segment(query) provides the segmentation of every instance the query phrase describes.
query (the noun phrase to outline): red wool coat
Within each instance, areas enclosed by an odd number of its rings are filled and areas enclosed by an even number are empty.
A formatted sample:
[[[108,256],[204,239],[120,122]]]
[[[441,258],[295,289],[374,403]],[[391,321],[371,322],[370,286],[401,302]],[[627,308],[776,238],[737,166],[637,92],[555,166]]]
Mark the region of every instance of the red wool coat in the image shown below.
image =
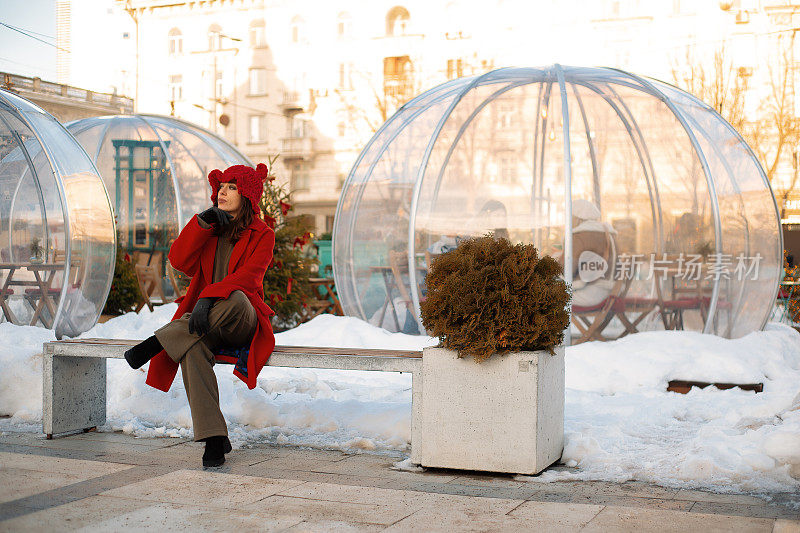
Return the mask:
[[[168,256],[171,265],[192,278],[185,296],[177,299],[179,306],[172,320],[192,311],[198,299],[204,297],[226,298],[235,290],[243,291],[256,311],[258,323],[248,356],[246,376],[234,368],[234,374],[245,382],[250,389],[255,388],[257,376],[269,358],[274,348],[275,341],[269,317],[275,313],[265,304],[263,296],[263,278],[272,259],[275,237],[274,232],[263,220],[256,218],[243,232],[233,248],[226,277],[217,283],[212,283],[213,267],[218,237],[214,236],[212,229],[205,229],[200,226],[195,215],[183,229],[171,247]],[[146,384],[166,392],[170,388],[179,366],[162,350],[150,361]]]

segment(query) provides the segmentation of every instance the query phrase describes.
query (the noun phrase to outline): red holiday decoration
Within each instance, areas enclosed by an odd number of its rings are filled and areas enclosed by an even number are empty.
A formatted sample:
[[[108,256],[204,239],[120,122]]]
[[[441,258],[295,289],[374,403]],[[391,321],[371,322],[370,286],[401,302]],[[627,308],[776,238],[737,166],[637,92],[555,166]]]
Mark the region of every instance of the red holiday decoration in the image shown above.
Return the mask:
[[[287,185],[279,184],[280,180],[268,178],[264,185],[264,194],[260,204],[264,221],[274,228],[276,234],[275,259],[272,269],[264,280],[264,292],[267,303],[274,302],[271,306],[277,313],[273,318],[273,325],[281,330],[293,327],[305,320],[309,314],[302,307],[304,295],[310,295],[314,289],[309,282],[312,266],[317,260],[303,245],[308,243],[312,223],[310,217],[294,216],[293,202]],[[271,158],[266,162],[270,168],[274,168],[276,158]],[[276,295],[271,301],[269,295]]]
[[[293,248],[299,246],[301,247],[307,245],[310,239],[310,232],[305,232],[302,237],[296,237],[294,240]]]

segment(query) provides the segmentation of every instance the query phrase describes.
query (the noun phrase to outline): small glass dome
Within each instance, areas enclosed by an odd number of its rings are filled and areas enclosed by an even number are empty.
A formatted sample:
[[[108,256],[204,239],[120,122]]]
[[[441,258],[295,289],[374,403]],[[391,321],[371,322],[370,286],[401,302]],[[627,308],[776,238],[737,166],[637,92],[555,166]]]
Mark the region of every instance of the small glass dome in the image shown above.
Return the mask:
[[[208,172],[216,168],[223,169],[235,164],[251,164],[247,157],[220,137],[191,123],[172,117],[138,114],[96,117],[72,121],[65,126],[84,148],[99,170],[110,196],[116,219],[119,240],[126,251],[144,253],[149,258],[157,255],[165,259],[171,242],[194,214],[210,206],[211,189],[207,179]],[[158,267],[164,276],[164,261],[157,260]]]
[[[420,333],[419,302],[425,295],[424,277],[431,260],[463,239],[492,232],[518,243],[531,243],[565,265],[565,278],[573,285],[571,343],[610,339],[645,329],[685,329],[736,338],[763,327],[773,307],[782,267],[782,239],[777,207],[765,173],[741,136],[709,106],[674,86],[614,69],[553,66],[545,68],[509,68],[447,82],[411,100],[384,124],[361,153],[344,186],[337,209],[334,231],[334,274],[344,312],[392,330]]]
[[[108,196],[95,166],[82,148],[57,120],[34,104],[0,89],[0,229],[0,320],[22,325],[36,325],[54,329],[57,337],[78,335],[94,326],[104,306],[114,272],[115,252],[114,223]]]

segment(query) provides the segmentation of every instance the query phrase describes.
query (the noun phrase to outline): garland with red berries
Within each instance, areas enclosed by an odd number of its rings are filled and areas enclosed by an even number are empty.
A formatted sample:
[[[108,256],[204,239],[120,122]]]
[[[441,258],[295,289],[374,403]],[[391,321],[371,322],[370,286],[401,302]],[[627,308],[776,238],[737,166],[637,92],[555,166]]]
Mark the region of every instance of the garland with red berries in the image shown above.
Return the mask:
[[[275,243],[272,262],[264,279],[264,288],[265,302],[276,312],[272,319],[273,327],[278,331],[293,327],[302,321],[307,301],[313,298],[313,289],[309,283],[312,265],[318,264],[318,260],[311,250],[312,222],[301,216],[292,216],[291,192],[287,188],[276,183],[276,177],[272,172],[277,155],[269,160],[270,174],[264,185],[264,193],[259,204],[263,220],[275,230]]]

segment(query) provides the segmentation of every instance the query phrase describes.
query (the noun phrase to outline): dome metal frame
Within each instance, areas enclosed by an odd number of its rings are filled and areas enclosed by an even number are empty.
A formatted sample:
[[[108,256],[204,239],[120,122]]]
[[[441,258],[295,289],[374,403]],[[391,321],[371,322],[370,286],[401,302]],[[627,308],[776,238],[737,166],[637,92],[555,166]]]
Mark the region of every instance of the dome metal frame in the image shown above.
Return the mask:
[[[0,100],[14,112],[14,117],[29,129],[39,146],[50,168],[63,217],[64,249],[65,270],[52,320],[52,325],[57,339],[61,339],[64,335],[75,336],[91,328],[99,318],[113,280],[111,275],[107,275],[104,284],[102,302],[91,302],[98,307],[91,324],[75,325],[64,309],[70,287],[68,276],[74,258],[74,239],[71,215],[72,211],[63,179],[65,175],[65,162],[58,159],[50,144],[54,139],[47,139],[28,115],[34,111],[45,117],[50,127],[55,128],[58,133],[56,137],[71,141],[71,148],[77,157],[83,155],[100,183],[103,196],[99,201],[101,205],[104,200],[110,216],[111,209],[110,199],[97,171],[86,152],[62,124],[38,106],[12,93],[0,90]],[[26,172],[29,172],[36,189],[44,232],[45,242],[50,242],[51,232],[41,181],[45,176],[40,176],[29,150],[17,131],[1,113],[0,119],[11,134],[26,162]],[[9,224],[9,250],[13,249],[13,234],[11,227],[19,192],[25,175],[21,174],[18,178],[12,197],[8,220]],[[109,244],[113,250],[116,245],[116,235],[113,218],[110,217],[111,235]]]
[[[351,267],[356,253],[354,235],[357,225],[356,213],[377,166],[394,142],[423,114],[437,104],[449,102],[432,129],[424,149],[418,149],[419,164],[409,182],[413,181],[406,239],[406,258],[408,263],[409,293],[414,307],[419,310],[419,279],[416,266],[417,219],[423,183],[432,169],[435,181],[432,205],[436,203],[450,159],[461,138],[481,111],[502,95],[519,87],[538,83],[546,86],[544,97],[540,96],[534,117],[540,116],[542,102],[549,102],[557,84],[561,104],[564,205],[564,268],[566,281],[572,283],[573,229],[572,225],[573,161],[571,119],[575,118],[583,125],[597,198],[600,188],[596,147],[578,87],[582,87],[597,95],[610,107],[625,129],[635,152],[649,196],[655,252],[663,252],[666,238],[658,176],[653,161],[653,149],[624,98],[614,92],[617,85],[656,99],[664,105],[680,125],[700,166],[709,200],[713,225],[714,253],[718,263],[725,251],[725,239],[717,187],[729,183],[744,213],[743,192],[734,170],[710,130],[670,95],[667,91],[678,91],[683,98],[715,120],[712,126],[722,124],[728,135],[737,141],[757,170],[762,191],[769,191],[769,211],[775,215],[775,257],[768,258],[770,266],[782,267],[783,239],[776,200],[764,171],[752,150],[737,131],[712,108],[695,97],[670,84],[612,68],[563,67],[557,64],[546,68],[505,68],[470,77],[450,81],[429,90],[410,100],[382,125],[359,155],[343,186],[334,221],[333,242],[334,255],[333,270],[337,286],[342,287],[343,304],[350,313],[367,320],[368,313],[363,306]],[[467,118],[452,127],[457,133],[445,140],[449,145],[446,155],[435,163],[441,167],[431,169],[431,156],[444,128],[463,99],[477,89],[497,83],[498,89],[481,98]],[[720,302],[720,278],[713,280],[702,332],[711,334],[715,329],[715,318]],[[549,124],[547,117],[540,121],[537,117],[533,151],[535,156],[533,173],[543,167],[545,154],[544,138]],[[710,166],[708,148],[702,147],[700,135],[724,169],[725,176],[715,175]],[[743,243],[745,254],[752,252],[751,231],[745,229]],[[763,328],[770,316],[771,306],[759,320],[758,327]],[[770,302],[777,296],[779,275],[771,288]],[[606,84],[613,97],[606,94],[596,83]],[[745,284],[740,284],[738,299],[744,294]],[[419,331],[424,331],[417,312],[416,319]],[[569,101],[571,89],[574,102]],[[346,244],[337,246],[343,238]]]
[[[234,153],[240,158],[243,163],[252,166],[250,159],[236,147],[230,144],[223,138],[214,132],[207,130],[181,118],[165,115],[146,113],[137,113],[135,114],[106,116],[75,120],[66,124],[66,129],[75,128],[73,135],[77,136],[95,126],[94,121],[98,119],[104,120],[103,130],[97,143],[97,147],[93,154],[92,161],[97,161],[107,136],[108,132],[115,120],[122,119],[135,119],[146,125],[158,141],[163,153],[169,154],[162,135],[151,120],[158,120],[165,121],[179,128],[185,133],[196,136],[198,131],[213,139]],[[189,221],[185,219],[181,195],[176,193],[176,211],[178,215],[178,226],[182,227]],[[171,157],[166,157],[169,166],[174,190],[179,191],[178,177]],[[217,145],[209,143],[208,145],[220,159],[225,160],[226,156]],[[185,150],[191,157],[200,169],[202,166],[192,154],[190,150]]]

